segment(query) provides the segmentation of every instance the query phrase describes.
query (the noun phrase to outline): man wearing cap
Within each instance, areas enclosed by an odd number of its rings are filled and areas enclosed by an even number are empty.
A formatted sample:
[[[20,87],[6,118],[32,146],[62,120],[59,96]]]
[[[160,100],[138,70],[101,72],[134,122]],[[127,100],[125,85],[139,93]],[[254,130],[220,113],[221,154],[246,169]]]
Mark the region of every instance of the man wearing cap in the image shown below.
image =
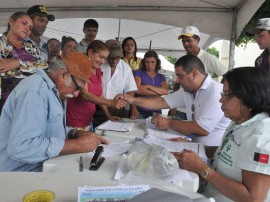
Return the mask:
[[[227,68],[219,61],[217,57],[213,55],[208,53],[202,49],[198,46],[200,41],[200,33],[198,29],[196,27],[192,26],[188,26],[183,29],[182,30],[181,34],[178,38],[178,40],[182,39],[183,46],[187,53],[188,54],[196,55],[202,62],[204,64],[206,73],[210,74],[212,78],[221,76],[225,74],[227,72],[228,68]]]
[[[196,56],[201,60],[204,65],[206,73],[210,74],[212,78],[215,78],[223,75],[227,72],[228,68],[227,68],[221,63],[217,57],[211,54],[210,54],[199,47],[200,37],[200,33],[198,29],[196,27],[192,26],[188,26],[183,29],[182,30],[181,35],[179,35],[178,40],[182,39],[182,43],[184,48],[185,49],[187,54],[195,55]],[[177,115],[178,113],[179,118],[181,118],[185,117],[185,115],[182,109],[178,109],[178,111],[174,110],[170,111],[170,115]],[[176,80],[176,86],[175,84],[174,90],[178,90],[180,87],[178,82]]]
[[[75,53],[68,55],[64,60],[59,57],[53,58],[50,62],[50,67],[46,72],[39,68],[35,74],[26,78],[19,83],[11,93],[3,108],[0,120],[0,171],[41,171],[43,161],[60,155],[64,155],[73,153],[88,152],[95,150],[100,143],[108,143],[105,139],[94,133],[81,131],[66,127],[65,122],[66,97],[76,97],[84,86],[88,79],[91,73],[90,62],[87,56],[80,53]]]
[[[133,91],[137,91],[137,86],[131,69],[128,64],[124,62],[121,58],[123,55],[122,47],[120,41],[111,39],[106,41],[105,43],[109,48],[109,55],[106,62],[100,66],[103,73],[102,79],[103,95],[106,99],[114,99],[116,95],[120,94],[127,93],[131,95],[134,95]],[[124,118],[129,116],[125,113],[125,109],[118,109],[109,107],[109,108],[105,107],[103,110],[104,114],[102,114],[97,110],[96,114],[94,118],[95,124],[97,125],[109,119],[112,120],[116,120],[120,118],[118,117]]]
[[[77,51],[84,53],[86,53],[87,48],[90,43],[95,40],[96,36],[98,32],[99,25],[97,21],[93,19],[89,19],[84,22],[83,31],[85,35],[85,38],[80,41],[77,48]]]
[[[257,44],[258,44],[260,49],[264,50],[261,54],[255,61],[255,66],[267,71],[270,71],[270,53],[269,55],[270,47],[270,18],[261,18],[263,19],[259,19],[255,28],[251,30],[249,30],[245,33],[249,36],[254,36],[255,34],[255,40]]]
[[[48,49],[46,41],[41,37],[44,33],[46,31],[47,25],[49,21],[53,21],[55,20],[55,16],[51,14],[48,14],[48,12],[45,6],[43,5],[36,5],[32,7],[31,7],[27,10],[27,14],[32,18],[33,22],[33,27],[30,35],[30,39],[37,44],[41,51],[41,54],[43,58],[47,61],[48,59]]]

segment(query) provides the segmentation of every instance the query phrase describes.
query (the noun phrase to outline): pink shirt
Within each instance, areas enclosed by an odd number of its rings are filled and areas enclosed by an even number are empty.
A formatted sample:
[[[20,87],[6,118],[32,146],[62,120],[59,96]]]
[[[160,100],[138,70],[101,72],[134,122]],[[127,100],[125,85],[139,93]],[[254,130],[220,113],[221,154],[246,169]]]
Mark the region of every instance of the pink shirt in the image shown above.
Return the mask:
[[[67,107],[66,118],[67,126],[78,127],[84,127],[88,126],[93,119],[93,116],[96,110],[96,108],[95,104],[86,101],[79,97],[75,98],[68,98],[67,101]],[[102,96],[102,73],[99,67],[96,72],[96,74],[91,74],[89,80],[90,78],[90,82],[88,84],[88,92],[98,96]]]

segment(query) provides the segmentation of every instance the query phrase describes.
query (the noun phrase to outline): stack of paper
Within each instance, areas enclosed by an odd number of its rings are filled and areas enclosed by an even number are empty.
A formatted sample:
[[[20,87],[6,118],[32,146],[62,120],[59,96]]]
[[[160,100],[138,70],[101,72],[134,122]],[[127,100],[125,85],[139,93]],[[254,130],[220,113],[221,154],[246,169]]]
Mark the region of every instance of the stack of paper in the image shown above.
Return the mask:
[[[118,132],[128,132],[132,130],[134,123],[130,122],[114,122],[109,120],[107,121],[96,128],[96,129],[101,130],[120,131]]]

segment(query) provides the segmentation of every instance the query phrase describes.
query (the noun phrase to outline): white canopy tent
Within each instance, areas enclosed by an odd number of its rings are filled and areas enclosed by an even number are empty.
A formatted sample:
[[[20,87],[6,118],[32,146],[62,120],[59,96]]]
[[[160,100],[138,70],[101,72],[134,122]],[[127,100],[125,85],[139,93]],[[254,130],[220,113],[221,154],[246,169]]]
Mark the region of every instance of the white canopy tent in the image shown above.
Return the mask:
[[[151,47],[159,53],[178,57],[184,54],[183,46],[177,41],[177,37],[181,31],[182,27],[190,25],[197,26],[202,33],[200,45],[202,48],[206,48],[218,39],[226,39],[233,42],[240,34],[242,29],[265,0],[189,0],[168,0],[164,1],[156,0],[139,0],[135,1],[117,0],[110,1],[106,0],[79,0],[75,1],[71,0],[60,1],[50,0],[14,0],[2,1],[0,11],[0,27],[2,32],[5,28],[8,18],[14,11],[26,11],[29,7],[39,4],[44,4],[47,8],[49,12],[55,14],[57,21],[49,23],[48,28],[44,36],[49,38],[54,37],[60,39],[62,35],[67,35],[72,36],[79,40],[83,38],[82,27],[84,20],[80,18],[95,18],[100,24],[100,28],[98,38],[102,40],[118,37],[121,39],[127,36],[132,36],[136,39],[140,50],[147,50],[151,40],[152,42]],[[233,59],[234,51],[234,43],[231,43],[230,55]],[[230,66],[234,65],[232,60]],[[119,28],[119,18],[121,23]],[[154,22],[159,24],[149,24]]]

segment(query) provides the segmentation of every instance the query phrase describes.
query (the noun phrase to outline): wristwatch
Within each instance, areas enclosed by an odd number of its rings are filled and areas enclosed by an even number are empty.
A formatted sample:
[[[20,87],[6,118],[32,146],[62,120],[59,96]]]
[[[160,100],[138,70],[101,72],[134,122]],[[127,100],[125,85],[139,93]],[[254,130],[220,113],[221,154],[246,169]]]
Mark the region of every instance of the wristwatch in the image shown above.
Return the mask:
[[[200,174],[203,179],[207,179],[208,176],[210,172],[211,168],[209,167],[208,167],[202,171],[201,174]]]

